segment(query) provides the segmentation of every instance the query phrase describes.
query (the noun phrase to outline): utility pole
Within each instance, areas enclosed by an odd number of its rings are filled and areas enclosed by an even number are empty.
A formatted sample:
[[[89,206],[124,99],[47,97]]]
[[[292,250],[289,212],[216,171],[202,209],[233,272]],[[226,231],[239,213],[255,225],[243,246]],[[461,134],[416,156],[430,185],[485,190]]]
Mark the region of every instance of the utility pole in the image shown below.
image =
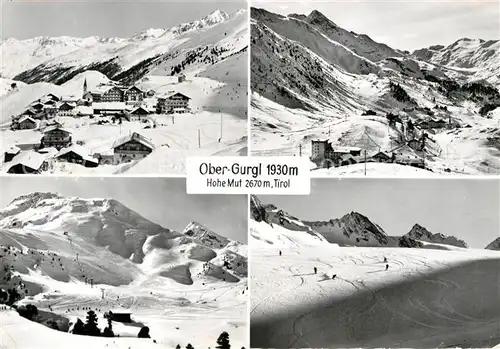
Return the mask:
[[[103,300],[104,298],[104,290],[105,292],[104,288],[101,288],[102,298]]]
[[[79,255],[80,254],[76,253],[76,260],[78,263],[79,259]]]
[[[200,133],[200,129],[198,129],[198,144],[199,148],[201,148],[201,144]]]
[[[299,144],[299,156],[302,156],[302,144]]]
[[[364,174],[366,177],[367,170],[366,165],[367,161],[366,163],[367,157],[367,152],[365,148],[364,153]]]
[[[175,118],[173,114],[172,117],[172,124],[175,124]]]
[[[220,113],[220,140],[222,140],[223,126],[223,120],[222,113]]]

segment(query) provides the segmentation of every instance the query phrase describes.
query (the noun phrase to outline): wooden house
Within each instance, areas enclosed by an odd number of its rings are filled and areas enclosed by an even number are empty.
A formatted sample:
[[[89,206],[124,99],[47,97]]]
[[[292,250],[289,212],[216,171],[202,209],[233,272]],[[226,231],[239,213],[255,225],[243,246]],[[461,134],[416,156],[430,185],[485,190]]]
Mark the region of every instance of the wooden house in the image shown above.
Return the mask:
[[[389,154],[379,151],[381,152],[379,152],[372,156],[372,160],[373,159],[378,162],[388,162],[391,160],[391,156]]]
[[[146,119],[147,117],[150,113],[145,107],[139,106],[131,111],[129,114],[130,121],[140,121]]]
[[[96,103],[93,103],[92,107],[93,109],[93,114],[102,115],[110,115],[123,114],[125,111],[127,107],[125,103],[121,102],[100,102]]]
[[[41,140],[41,148],[53,147],[59,150],[63,148],[68,147],[72,142],[72,137],[70,132],[64,129],[60,126],[56,125],[57,126],[49,126],[44,130],[44,134]]]
[[[114,164],[117,164],[125,162],[129,162],[134,160],[138,160],[143,158],[150,154],[154,149],[154,145],[147,139],[143,136],[135,132],[130,134],[115,141],[112,147],[113,151]]]
[[[28,151],[18,156],[12,163],[9,168],[7,172],[11,174],[38,174],[47,169],[48,165],[46,161],[46,156],[42,154],[37,153],[33,151]]]
[[[34,129],[37,127],[37,123],[32,117],[25,115],[24,115],[17,121],[18,125],[18,129],[24,130],[27,129]]]
[[[104,314],[104,317],[113,321],[125,323],[131,323],[132,321],[130,312],[128,312],[120,310],[109,310],[108,312]]]
[[[15,157],[21,152],[21,149],[16,146],[10,146],[4,153],[4,163],[10,162]]]
[[[127,103],[136,103],[141,102],[144,98],[144,92],[137,87],[136,86],[132,86],[124,91],[123,97],[123,101]]]
[[[98,167],[98,160],[92,157],[87,149],[79,145],[73,145],[69,147],[61,149],[57,155],[55,155],[55,159],[66,162],[79,164],[86,167]]]

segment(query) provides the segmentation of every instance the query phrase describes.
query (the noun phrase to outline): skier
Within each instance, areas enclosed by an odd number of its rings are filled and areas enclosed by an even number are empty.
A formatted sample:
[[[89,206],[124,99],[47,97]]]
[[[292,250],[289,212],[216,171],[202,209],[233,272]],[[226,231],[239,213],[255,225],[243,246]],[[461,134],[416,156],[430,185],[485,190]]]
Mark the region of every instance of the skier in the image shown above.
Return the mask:
[[[314,267],[314,274],[317,274],[317,267]]]
[[[280,257],[282,255],[282,251],[280,249],[279,254]]]
[[[388,270],[389,266],[390,265],[386,264],[386,269],[384,270]]]
[[[388,262],[387,261],[387,258],[385,256],[384,258],[384,263]]]
[[[335,273],[332,277],[332,280],[336,278],[337,275]]]

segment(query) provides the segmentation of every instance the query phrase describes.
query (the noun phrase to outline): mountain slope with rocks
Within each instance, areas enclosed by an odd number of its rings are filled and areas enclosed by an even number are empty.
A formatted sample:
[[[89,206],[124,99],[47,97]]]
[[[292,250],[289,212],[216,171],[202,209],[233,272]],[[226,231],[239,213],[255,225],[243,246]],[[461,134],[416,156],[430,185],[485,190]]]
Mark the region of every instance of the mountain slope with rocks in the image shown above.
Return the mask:
[[[500,132],[498,125],[500,98],[498,75],[500,66],[498,41],[487,41],[462,39],[447,47],[434,47],[409,53],[374,41],[369,36],[352,32],[342,28],[315,9],[309,15],[293,14],[286,16],[275,14],[263,9],[251,8],[251,65],[253,154],[258,155],[311,155],[311,139],[329,140],[333,147],[359,147],[367,151],[368,159],[379,152],[394,153],[396,161],[389,166],[402,166],[416,164],[432,172],[469,174],[500,173]],[[345,163],[347,175],[351,165]]]

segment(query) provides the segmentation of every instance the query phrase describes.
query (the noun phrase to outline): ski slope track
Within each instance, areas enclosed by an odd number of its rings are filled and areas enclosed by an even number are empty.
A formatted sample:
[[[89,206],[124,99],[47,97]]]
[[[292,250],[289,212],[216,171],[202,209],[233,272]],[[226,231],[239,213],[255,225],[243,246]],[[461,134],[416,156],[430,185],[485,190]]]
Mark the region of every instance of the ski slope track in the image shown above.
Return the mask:
[[[248,347],[246,311],[247,297],[247,246],[219,235],[197,222],[190,222],[181,233],[152,222],[113,199],[85,199],[61,196],[50,193],[33,193],[19,197],[0,212],[0,289],[16,288],[23,298],[14,305],[34,304],[40,312],[36,322],[21,317],[14,311],[0,309],[0,348],[33,349],[86,348],[91,345],[97,348],[173,348],[178,344],[184,347],[189,343],[196,347],[209,347],[214,345],[221,332],[226,331],[230,334],[231,345]],[[103,313],[111,310],[131,313],[132,323],[113,321],[113,332],[121,338],[83,337],[69,333],[77,318],[85,322],[86,314],[91,309],[97,313],[99,329],[103,330],[108,325]],[[149,326],[151,339],[138,339],[137,334],[142,326]],[[47,322],[51,319],[57,323],[59,331],[52,329]]]
[[[295,348],[312,347],[332,348],[389,347],[395,348],[494,347],[500,343],[500,304],[498,300],[500,296],[500,253],[494,251],[453,248],[447,251],[442,251],[406,248],[357,248],[322,246],[294,248],[282,248],[282,257],[275,247],[252,249],[251,347]],[[385,270],[384,256],[388,259],[389,269]],[[313,271],[314,266],[319,269],[316,275]]]

